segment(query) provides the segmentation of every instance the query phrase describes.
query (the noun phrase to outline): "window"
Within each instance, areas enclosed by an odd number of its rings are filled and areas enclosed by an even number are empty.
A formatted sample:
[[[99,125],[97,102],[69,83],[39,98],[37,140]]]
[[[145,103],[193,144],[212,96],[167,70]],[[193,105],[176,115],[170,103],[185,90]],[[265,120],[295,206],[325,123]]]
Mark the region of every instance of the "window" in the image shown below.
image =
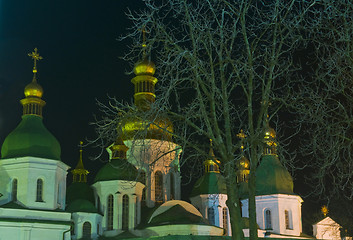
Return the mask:
[[[266,211],[265,209],[265,229],[268,230],[272,230],[271,214],[271,212],[268,208]]]
[[[170,174],[170,191],[171,189],[170,194],[170,200],[174,200],[175,198],[175,186],[174,179],[174,175],[171,171]]]
[[[208,207],[208,218],[210,225],[215,225],[215,217],[214,208],[210,207],[209,209]]]
[[[83,238],[91,238],[91,224],[88,222],[84,222],[83,227]]]
[[[36,202],[43,202],[43,181],[42,179],[38,179],[37,182],[36,198]]]
[[[124,195],[123,197],[122,208],[122,229],[124,230],[128,230],[129,224],[129,199],[128,195]]]
[[[13,179],[12,184],[12,201],[17,201],[17,190],[18,184],[17,179]]]
[[[225,231],[226,235],[228,235],[228,211],[226,207],[225,206],[222,210],[223,218],[223,228]]]
[[[291,225],[291,215],[289,211],[287,210],[285,210],[285,223],[286,229],[293,229]]]
[[[158,203],[162,203],[163,201],[163,176],[161,172],[159,171],[158,170],[155,174],[155,201]]]
[[[112,230],[113,228],[113,215],[114,211],[113,207],[114,209],[113,195],[109,195],[108,197],[107,204],[107,230]]]

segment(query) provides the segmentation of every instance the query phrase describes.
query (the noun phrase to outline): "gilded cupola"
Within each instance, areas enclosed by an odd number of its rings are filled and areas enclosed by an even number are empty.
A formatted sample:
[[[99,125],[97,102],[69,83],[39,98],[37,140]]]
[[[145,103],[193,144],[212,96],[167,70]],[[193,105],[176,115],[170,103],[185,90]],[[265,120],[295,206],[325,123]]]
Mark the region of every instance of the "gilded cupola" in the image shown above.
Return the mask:
[[[86,183],[87,181],[87,176],[89,173],[89,171],[85,169],[83,163],[83,159],[82,155],[83,151],[82,149],[83,143],[81,140],[80,142],[79,159],[77,164],[75,168],[71,172],[73,175],[73,182],[82,182]]]

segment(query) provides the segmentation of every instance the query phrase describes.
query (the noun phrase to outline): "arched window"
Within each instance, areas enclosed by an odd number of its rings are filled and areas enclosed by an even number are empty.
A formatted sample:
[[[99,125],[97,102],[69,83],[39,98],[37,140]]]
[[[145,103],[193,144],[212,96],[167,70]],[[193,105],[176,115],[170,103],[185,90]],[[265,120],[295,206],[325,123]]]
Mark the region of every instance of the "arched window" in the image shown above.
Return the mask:
[[[107,204],[107,230],[112,230],[113,228],[113,222],[114,206],[114,202],[113,195],[109,195],[108,197]]]
[[[142,191],[141,203],[143,207],[144,206],[146,205],[146,188],[144,187]]]
[[[291,223],[291,215],[289,211],[287,210],[285,210],[285,223],[286,229],[293,229]]]
[[[226,235],[228,235],[228,211],[226,207],[225,206],[222,210],[223,220],[223,228],[225,231]]]
[[[265,229],[268,230],[272,230],[272,225],[271,216],[271,212],[268,208],[266,211],[265,209]]]
[[[83,227],[83,238],[91,238],[91,224],[88,222],[84,222]]]
[[[128,195],[124,195],[123,197],[122,208],[122,229],[124,230],[128,230],[129,224],[129,199]]]
[[[208,207],[208,218],[210,225],[215,225],[215,217],[214,208],[210,207],[209,209]]]
[[[163,201],[163,176],[161,172],[162,171],[156,171],[155,174],[155,201],[158,203],[162,203]]]
[[[18,184],[17,179],[13,179],[12,184],[12,201],[17,201],[17,192]]]
[[[41,179],[37,179],[37,183],[36,198],[36,202],[43,202],[43,180]]]
[[[171,171],[170,173],[170,200],[174,200],[175,198],[175,186],[174,179],[174,175]]]

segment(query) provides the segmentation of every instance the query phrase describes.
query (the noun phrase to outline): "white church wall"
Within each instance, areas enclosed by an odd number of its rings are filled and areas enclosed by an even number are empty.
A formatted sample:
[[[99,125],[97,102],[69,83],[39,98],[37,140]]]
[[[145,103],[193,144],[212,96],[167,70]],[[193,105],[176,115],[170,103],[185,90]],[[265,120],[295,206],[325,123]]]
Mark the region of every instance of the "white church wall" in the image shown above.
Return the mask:
[[[0,191],[4,196],[0,199],[0,204],[3,204],[12,200],[12,180],[17,178],[17,201],[30,208],[54,210],[55,208],[64,209],[65,205],[66,177],[69,166],[60,161],[31,157],[21,157],[23,158],[2,159],[0,162],[0,175],[6,175],[7,184],[5,190],[3,187]],[[38,201],[37,196],[37,182],[39,178],[43,181],[42,201]],[[58,196],[58,187],[60,184],[60,196]]]
[[[95,213],[75,212],[76,213],[72,213],[72,219],[74,222],[74,234],[72,235],[72,239],[80,239],[85,236],[83,236],[83,232],[84,224],[88,222],[91,227],[90,235],[89,237],[94,240],[98,238],[98,237],[101,233],[101,228],[102,216],[99,214]]]

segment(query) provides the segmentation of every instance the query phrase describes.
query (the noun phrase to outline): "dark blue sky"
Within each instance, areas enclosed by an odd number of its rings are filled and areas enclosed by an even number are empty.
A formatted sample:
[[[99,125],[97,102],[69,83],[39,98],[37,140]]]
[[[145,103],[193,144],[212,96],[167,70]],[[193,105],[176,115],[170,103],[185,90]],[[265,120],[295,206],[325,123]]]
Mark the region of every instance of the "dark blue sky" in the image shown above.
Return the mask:
[[[42,86],[44,90],[43,100],[47,102],[43,115],[45,125],[61,143],[62,151],[62,160],[74,168],[78,157],[77,143],[82,139],[94,137],[94,132],[92,127],[88,125],[93,119],[93,114],[98,113],[98,109],[95,103],[96,98],[104,101],[108,95],[127,100],[132,100],[133,86],[129,80],[133,77],[125,74],[132,67],[119,58],[128,50],[126,46],[127,42],[120,42],[116,40],[119,36],[123,35],[130,23],[124,13],[128,9],[138,9],[142,5],[140,0],[131,0],[127,1],[115,0],[93,1],[89,0],[61,1],[32,1],[0,0],[0,145],[5,137],[14,129],[21,120],[22,110],[19,100],[24,98],[23,92],[24,88],[32,79],[32,71],[33,61],[27,56],[36,46],[43,59],[38,64],[38,81]],[[86,166],[89,170],[96,169],[98,164],[86,161]]]

